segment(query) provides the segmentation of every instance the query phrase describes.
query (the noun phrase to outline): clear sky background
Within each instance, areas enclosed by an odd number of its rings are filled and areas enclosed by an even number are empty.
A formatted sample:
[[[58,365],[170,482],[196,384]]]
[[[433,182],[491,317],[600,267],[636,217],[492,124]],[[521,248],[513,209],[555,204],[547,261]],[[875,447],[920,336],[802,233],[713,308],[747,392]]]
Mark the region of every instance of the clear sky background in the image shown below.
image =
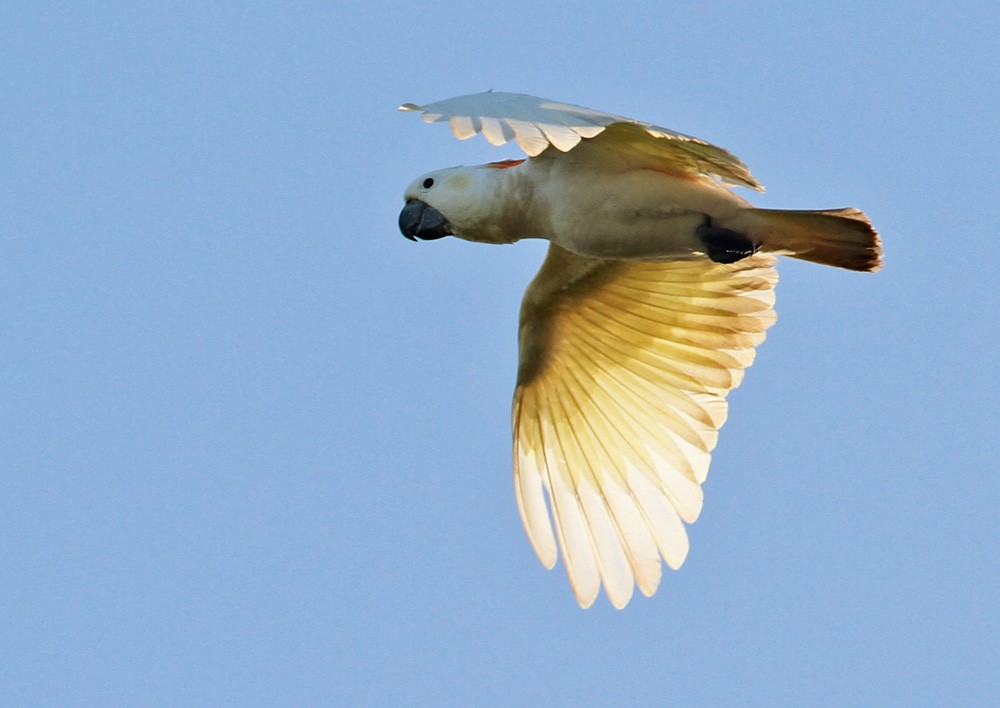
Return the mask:
[[[996,2],[856,3],[802,3],[223,3],[4,3],[0,18],[0,701],[12,705],[292,705],[350,703],[893,703],[985,704],[998,698],[1000,296],[996,284],[1000,242],[1000,7]],[[512,492],[509,431],[519,298],[545,253],[539,242],[497,248],[456,241],[410,244],[396,229],[404,186],[427,169],[519,156],[517,148],[457,139],[395,108],[493,88],[528,93],[640,118],[711,140],[741,156],[768,188],[758,205],[793,208],[863,207],[885,238],[886,267],[875,276],[782,261],[777,322],[731,403],[685,566],[666,575],[657,595],[616,612],[603,596],[586,612],[576,606],[561,566],[545,572],[523,534]]]

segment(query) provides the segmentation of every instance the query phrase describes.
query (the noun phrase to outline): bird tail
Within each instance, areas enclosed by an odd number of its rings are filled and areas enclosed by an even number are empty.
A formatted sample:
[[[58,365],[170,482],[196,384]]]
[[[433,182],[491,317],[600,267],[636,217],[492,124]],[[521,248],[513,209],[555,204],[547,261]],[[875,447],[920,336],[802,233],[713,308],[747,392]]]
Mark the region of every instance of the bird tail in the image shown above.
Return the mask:
[[[882,248],[880,238],[866,215],[860,210],[853,208],[817,211],[805,211],[758,209],[749,210],[755,218],[755,226],[748,235],[762,244],[761,250],[765,252],[781,252],[799,259],[859,271],[877,271],[882,265]]]

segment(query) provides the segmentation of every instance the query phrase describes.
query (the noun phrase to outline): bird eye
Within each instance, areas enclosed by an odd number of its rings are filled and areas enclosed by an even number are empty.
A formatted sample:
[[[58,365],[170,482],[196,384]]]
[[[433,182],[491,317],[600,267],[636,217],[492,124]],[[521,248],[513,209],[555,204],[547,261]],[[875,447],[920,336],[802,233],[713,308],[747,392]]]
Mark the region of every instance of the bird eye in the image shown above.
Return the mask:
[[[433,186],[434,182],[433,178],[426,178],[423,182],[422,184],[423,188],[428,189]]]

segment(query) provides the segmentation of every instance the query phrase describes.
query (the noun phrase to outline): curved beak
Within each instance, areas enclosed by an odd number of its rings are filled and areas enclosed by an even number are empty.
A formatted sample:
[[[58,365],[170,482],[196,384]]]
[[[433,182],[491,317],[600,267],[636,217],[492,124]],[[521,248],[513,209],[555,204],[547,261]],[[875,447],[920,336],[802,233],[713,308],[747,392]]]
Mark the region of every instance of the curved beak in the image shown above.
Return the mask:
[[[410,240],[432,240],[439,239],[452,234],[451,226],[446,218],[438,210],[415,198],[407,201],[399,216],[399,227],[402,234]]]

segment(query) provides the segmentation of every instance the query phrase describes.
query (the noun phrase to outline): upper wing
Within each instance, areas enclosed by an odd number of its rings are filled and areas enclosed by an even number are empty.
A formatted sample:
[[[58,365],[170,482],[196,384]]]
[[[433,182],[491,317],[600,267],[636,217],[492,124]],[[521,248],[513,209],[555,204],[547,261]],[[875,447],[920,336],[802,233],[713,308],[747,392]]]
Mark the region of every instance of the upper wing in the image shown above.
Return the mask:
[[[730,265],[703,260],[675,262],[606,261],[576,255],[551,244],[546,261],[524,296],[519,335],[520,363],[513,407],[515,489],[521,518],[537,555],[549,569],[556,563],[557,551],[545,500],[545,489],[570,582],[580,606],[590,606],[603,583],[611,602],[620,609],[632,598],[633,578],[646,596],[655,592],[661,577],[661,557],[675,570],[685,559],[689,544],[682,521],[693,523],[702,508],[701,486],[727,409],[725,394],[739,384],[769,326],[775,321],[773,288],[777,279],[772,257],[759,254]]]
[[[551,145],[562,152],[569,151],[585,138],[594,138],[611,125],[617,126],[607,137],[669,164],[673,168],[716,177],[724,182],[760,190],[761,186],[739,159],[727,151],[697,138],[639,121],[570,104],[560,103],[522,94],[498,92],[487,92],[448,99],[423,106],[407,103],[399,107],[403,111],[423,111],[422,119],[427,122],[448,121],[454,134],[462,140],[481,132],[493,145],[502,145],[513,139],[532,157],[539,155]]]

